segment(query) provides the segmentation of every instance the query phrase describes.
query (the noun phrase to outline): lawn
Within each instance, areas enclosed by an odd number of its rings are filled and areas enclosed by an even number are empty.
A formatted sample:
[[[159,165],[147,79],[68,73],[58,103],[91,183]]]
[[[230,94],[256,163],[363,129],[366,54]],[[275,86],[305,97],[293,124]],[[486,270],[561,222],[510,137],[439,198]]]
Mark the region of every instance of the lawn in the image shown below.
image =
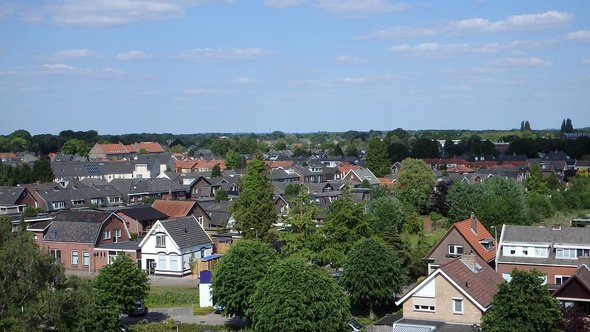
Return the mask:
[[[177,286],[151,286],[149,295],[146,300],[146,304],[149,308],[164,307],[191,306],[199,303],[199,289],[197,288]]]
[[[583,218],[587,215],[590,211],[586,210],[575,210],[571,211],[557,211],[553,217],[544,219],[545,226],[550,226],[556,224],[564,225],[568,225],[572,219]]]

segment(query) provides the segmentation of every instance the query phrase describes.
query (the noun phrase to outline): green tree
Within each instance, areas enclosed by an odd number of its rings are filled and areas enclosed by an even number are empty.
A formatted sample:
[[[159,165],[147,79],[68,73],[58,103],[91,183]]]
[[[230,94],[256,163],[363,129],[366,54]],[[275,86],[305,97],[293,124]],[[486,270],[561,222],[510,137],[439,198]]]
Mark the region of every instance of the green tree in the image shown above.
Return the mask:
[[[121,313],[129,313],[135,311],[136,305],[136,301],[146,299],[150,288],[147,274],[138,268],[135,262],[128,255],[118,255],[114,261],[110,264],[101,269],[99,274],[94,281],[94,287],[101,291],[117,305]]]
[[[246,174],[243,179],[243,183],[242,190],[237,198],[229,208],[236,221],[236,229],[240,231],[247,238],[254,238],[257,234],[261,239],[271,240],[269,231],[277,219],[275,207],[273,200],[273,188],[267,176],[267,171],[264,163],[261,160],[255,159],[248,164]]]
[[[387,146],[385,142],[380,139],[380,137],[374,136],[369,139],[368,144],[368,148],[366,158],[366,167],[370,169],[377,177],[382,177],[390,173],[390,167],[391,165],[388,158],[387,150]]]
[[[285,187],[284,194],[287,197],[294,197],[298,195],[299,195],[300,192],[303,191],[302,185],[299,183],[290,183]]]
[[[457,221],[466,219],[477,209],[479,201],[483,194],[484,189],[482,185],[478,184],[471,184],[458,181],[451,185],[450,187],[445,201],[448,208],[448,215],[452,221]]]
[[[405,277],[400,260],[392,248],[381,241],[371,238],[366,238],[360,240],[355,243],[346,257],[343,264],[343,271],[340,278],[340,283],[347,292],[353,305],[359,305],[369,309],[370,316],[374,319],[374,308],[392,303],[395,293],[400,293],[405,282]]]
[[[302,191],[290,200],[290,207],[288,215],[286,217],[286,223],[291,226],[280,233],[280,238],[283,242],[282,253],[286,255],[292,255],[296,254],[307,260],[311,259],[314,255],[313,246],[312,242],[317,234],[316,229],[317,224],[314,218],[319,209],[313,202],[307,192]]]
[[[219,188],[216,192],[214,197],[214,201],[217,202],[226,201],[230,198],[228,196],[228,192],[222,188]]]
[[[347,321],[350,316],[348,300],[344,292],[336,283],[326,270],[296,259],[292,258],[280,261],[271,267],[256,287],[256,290],[252,297],[252,306],[248,313],[252,318],[254,330],[263,332],[286,331],[344,331],[347,327]]]
[[[535,192],[530,192],[525,195],[525,203],[527,210],[527,217],[534,223],[542,221],[542,219],[551,217],[555,214],[555,210],[548,196],[544,194],[540,194]]]
[[[440,155],[439,146],[437,141],[431,139],[425,138],[421,138],[416,140],[412,146],[411,153],[411,157],[414,158],[424,159],[425,158],[438,158]]]
[[[334,267],[340,267],[345,256],[354,242],[361,238],[370,236],[370,228],[362,205],[356,203],[350,198],[350,194],[345,192],[342,198],[338,199],[331,205],[323,227],[321,229],[324,238],[323,247],[320,253],[320,258],[323,263],[329,263]]]
[[[215,267],[212,280],[212,294],[213,302],[224,307],[223,314],[227,316],[235,316],[248,318],[252,318],[247,312],[252,306],[252,302],[250,298],[254,292],[256,284],[266,275],[270,267],[277,259],[276,253],[268,244],[252,240],[240,240],[231,246],[226,254]]]
[[[336,156],[344,157],[346,155],[339,144],[336,144],[332,152],[333,155]]]
[[[373,234],[383,237],[384,234],[392,229],[396,232],[400,232],[403,226],[405,215],[401,202],[397,198],[390,196],[384,196],[373,199],[372,197],[367,206],[367,212],[368,218]]]
[[[65,154],[77,155],[84,156],[88,156],[88,153],[90,149],[85,141],[84,141],[77,139],[70,139],[63,144],[61,148],[61,152]]]
[[[345,151],[345,156],[350,157],[358,157],[358,149],[356,145],[352,143],[349,143],[346,147],[344,153]]]
[[[562,133],[566,133],[566,121],[567,120],[563,119],[561,126],[560,132]]]
[[[487,180],[483,183],[483,193],[476,209],[475,212],[478,217],[484,224],[487,227],[494,225],[499,227],[508,220],[515,224],[530,224],[530,220],[526,219],[526,212],[524,198],[524,191],[522,186],[514,180],[498,177],[494,177]]]
[[[573,133],[574,131],[574,130],[571,119],[567,118],[566,120],[565,131],[567,133]]]
[[[219,164],[215,164],[212,168],[211,173],[211,177],[218,177],[222,175],[221,173],[221,169]]]
[[[399,185],[395,188],[395,195],[400,201],[413,207],[417,212],[422,213],[427,211],[429,203],[428,202],[428,198],[434,187],[435,183],[435,176],[431,169],[421,160],[408,158],[401,162],[402,167],[398,174],[397,181]]]
[[[483,318],[482,323],[482,330],[488,332],[504,332],[508,331],[521,332],[544,332],[542,331],[552,332],[555,324],[561,322],[562,316],[558,306],[558,301],[552,297],[546,285],[543,285],[543,276],[540,272],[534,271],[523,271],[514,269],[511,274],[511,282],[503,281],[498,287],[498,292],[494,295],[491,308]]]
[[[568,207],[574,209],[586,209],[590,208],[590,178],[587,172],[578,171],[578,172],[574,178],[570,179],[571,185],[569,189],[565,192],[565,196],[567,203]]]
[[[531,131],[531,127],[529,121],[527,121],[529,120],[525,121],[524,126],[524,130],[529,131]]]
[[[239,153],[232,151],[228,151],[225,156],[225,164],[227,169],[240,169],[245,167],[246,165],[245,159]]]
[[[529,175],[526,181],[527,188],[531,191],[537,193],[541,194],[545,194],[547,189],[547,182],[544,177],[539,164],[535,162],[530,165]]]

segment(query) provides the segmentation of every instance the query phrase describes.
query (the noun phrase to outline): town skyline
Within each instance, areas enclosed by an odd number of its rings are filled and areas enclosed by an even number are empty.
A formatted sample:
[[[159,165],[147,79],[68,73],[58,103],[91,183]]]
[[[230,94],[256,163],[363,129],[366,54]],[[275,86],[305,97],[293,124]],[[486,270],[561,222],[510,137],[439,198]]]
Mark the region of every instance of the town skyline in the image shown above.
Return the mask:
[[[454,3],[374,0],[270,0],[253,2],[237,1],[129,1],[117,2],[67,0],[59,1],[2,1],[0,7],[0,102],[3,116],[0,135],[24,128],[34,134],[94,130],[102,134],[147,133],[264,133],[277,130],[292,133],[392,130],[399,127],[409,130],[446,130],[468,128],[472,130],[516,130],[521,121],[528,120],[533,129],[558,129],[563,118],[571,118],[576,128],[589,126],[586,106],[590,101],[590,4],[584,1],[557,2],[547,1],[498,2],[463,0]]]

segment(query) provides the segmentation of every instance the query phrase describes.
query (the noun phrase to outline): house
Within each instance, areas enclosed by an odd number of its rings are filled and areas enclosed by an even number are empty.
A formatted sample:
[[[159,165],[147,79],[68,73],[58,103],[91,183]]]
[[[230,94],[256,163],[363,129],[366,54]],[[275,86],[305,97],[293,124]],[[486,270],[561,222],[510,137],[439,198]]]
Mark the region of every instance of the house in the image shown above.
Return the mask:
[[[453,224],[426,256],[425,259],[428,263],[428,270],[430,275],[436,268],[466,254],[474,254],[491,266],[494,266],[496,254],[496,241],[476,217],[472,215],[470,218]]]
[[[211,186],[211,182],[205,177],[196,173],[189,173],[182,177],[182,184],[187,187],[188,192],[191,199],[195,199],[203,197],[211,197],[211,192],[210,190]]]
[[[361,168],[357,169],[351,169],[342,179],[346,181],[352,181],[362,183],[366,181],[373,187],[377,187],[380,183],[377,177],[367,168]]]
[[[293,170],[299,177],[299,181],[302,183],[321,183],[326,181],[326,176],[323,169],[323,166],[320,162],[319,165],[309,165],[304,167],[297,165],[293,166]]]
[[[122,195],[114,186],[106,185],[89,186],[77,181],[67,182],[62,185],[52,182],[48,183],[30,184],[25,186],[31,194],[35,202],[35,206],[49,212],[67,209],[76,209],[92,207],[101,207],[118,206],[123,203]]]
[[[116,188],[120,193],[125,203],[130,204],[140,204],[144,198],[173,199],[184,199],[187,195],[187,190],[185,186],[175,181],[169,180],[166,178],[154,178],[150,179],[114,179],[109,184]]]
[[[216,202],[212,200],[207,201],[197,201],[197,203],[200,207],[206,214],[203,218],[203,223],[205,228],[222,227],[226,227],[233,222],[233,218],[229,211],[229,207],[232,202],[224,201]],[[197,214],[194,215],[198,218]]]
[[[147,154],[160,154],[166,152],[163,148],[159,143],[155,142],[137,142],[132,145],[132,146],[136,153],[140,155]]]
[[[192,214],[199,208],[196,203],[196,201],[182,200],[157,200],[152,204],[152,208],[166,215],[169,219],[175,218],[179,218],[188,216]]]
[[[32,195],[26,187],[16,187],[0,186],[0,215],[11,214],[17,214],[23,212],[26,207],[37,207],[36,201]]]
[[[100,246],[110,246],[120,244],[132,244],[126,249],[121,249],[117,251],[126,253],[136,260],[141,256],[135,241],[130,241],[130,234],[123,220],[112,212],[93,210],[69,210],[56,212],[49,220],[44,220],[28,227],[28,231],[33,232],[33,237],[41,250],[49,252],[52,257],[60,260],[66,269],[94,272],[110,263],[118,253],[111,253]]]
[[[563,284],[552,294],[560,303],[563,308],[572,309],[583,313],[588,316],[590,316],[590,267],[583,263],[572,276],[568,278],[566,277],[562,278]]]
[[[447,323],[468,324],[480,324],[482,318],[491,306],[493,296],[497,290],[497,285],[502,282],[502,278],[485,262],[476,255],[464,255],[441,266],[420,283],[411,289],[398,300],[395,305],[403,305],[404,319],[435,321],[442,321]],[[400,328],[396,330],[394,325],[393,331],[407,331]]]
[[[191,273],[191,265],[212,254],[213,242],[193,215],[188,217],[158,221],[155,224],[139,244],[142,253],[141,258],[141,267],[151,274],[181,277]]]
[[[127,228],[131,234],[135,234],[142,237],[152,228],[156,221],[161,220],[168,219],[167,215],[157,210],[150,206],[131,206],[119,210],[115,213],[125,222]]]
[[[125,145],[121,143],[111,144],[102,144],[96,143],[90,150],[88,156],[90,160],[120,160],[124,159],[129,160],[134,156],[134,151],[130,151]]]
[[[561,285],[576,272],[582,264],[588,264],[590,255],[590,227],[566,227],[559,225],[551,227],[521,226],[515,225],[503,225],[496,262],[497,266],[496,270],[507,280],[510,280],[510,274],[513,269],[526,270],[531,270],[535,269],[545,274],[547,285]]]

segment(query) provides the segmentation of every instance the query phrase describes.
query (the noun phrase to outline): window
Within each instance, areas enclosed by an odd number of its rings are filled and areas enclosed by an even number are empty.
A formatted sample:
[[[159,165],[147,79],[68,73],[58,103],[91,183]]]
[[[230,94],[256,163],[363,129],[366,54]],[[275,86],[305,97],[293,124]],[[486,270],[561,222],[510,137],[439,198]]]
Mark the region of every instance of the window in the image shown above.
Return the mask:
[[[561,259],[577,259],[577,251],[576,249],[562,248],[557,248],[556,251],[556,258]]]
[[[166,270],[167,268],[166,259],[166,255],[164,254],[159,254],[158,257],[158,264],[157,266],[159,270]]]
[[[101,205],[102,203],[102,199],[100,198],[95,198],[91,199],[91,204],[96,205]]]
[[[79,206],[84,204],[84,200],[82,199],[75,199],[71,201],[73,206]]]
[[[116,239],[117,238],[121,237],[121,229],[115,229],[114,235]]]
[[[200,256],[201,258],[205,257],[206,247],[205,249],[204,247],[200,249]]]
[[[50,252],[51,257],[55,258],[56,259],[61,259],[61,250],[51,249]]]
[[[175,271],[179,270],[178,269],[178,256],[175,254],[171,254],[170,257],[170,270]]]
[[[83,252],[83,260],[82,265],[85,266],[89,266],[90,264],[90,253],[88,252]]]
[[[463,299],[452,299],[453,305],[453,313],[456,314],[463,314]]]
[[[548,255],[548,248],[545,248],[535,247],[535,251],[534,255],[537,257],[547,257]]]
[[[557,275],[555,277],[555,283],[558,285],[564,284],[570,277],[571,276],[567,276]]]
[[[449,249],[448,251],[449,255],[462,255],[463,253],[463,246],[457,245],[449,245]]]
[[[108,202],[111,203],[119,203],[121,201],[121,197],[117,196],[113,197],[108,197]]]
[[[103,239],[105,239],[106,240],[111,238],[111,231],[109,230],[105,230],[103,233]]]
[[[429,305],[414,305],[414,311],[420,311],[435,312],[435,306]]]
[[[512,278],[510,273],[503,273],[502,275],[503,279],[507,281],[508,282],[510,282]]]
[[[65,202],[61,201],[57,202],[53,202],[52,205],[53,209],[64,209],[65,207]]]
[[[166,247],[165,235],[157,235],[156,238],[156,247],[161,248]]]
[[[78,252],[76,251],[72,251],[71,262],[72,265],[78,265]]]
[[[577,256],[580,257],[589,257],[590,255],[590,249],[577,249]]]

